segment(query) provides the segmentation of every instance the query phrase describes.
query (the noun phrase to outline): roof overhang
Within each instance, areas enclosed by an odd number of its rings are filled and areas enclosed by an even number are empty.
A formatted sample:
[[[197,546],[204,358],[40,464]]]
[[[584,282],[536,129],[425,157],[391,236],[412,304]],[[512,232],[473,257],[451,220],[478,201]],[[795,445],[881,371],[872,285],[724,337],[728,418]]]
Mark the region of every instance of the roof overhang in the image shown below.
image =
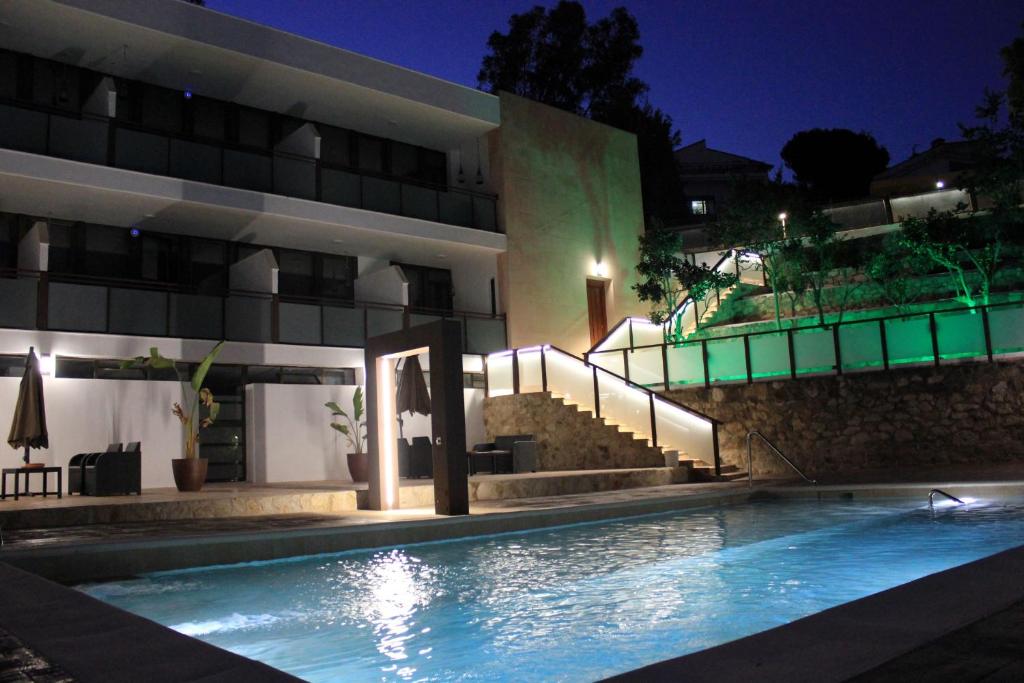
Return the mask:
[[[450,150],[499,126],[500,120],[499,98],[483,92],[185,2],[125,2],[121,0],[4,0],[0,5],[0,46],[126,78],[134,79],[347,128],[441,150]]]

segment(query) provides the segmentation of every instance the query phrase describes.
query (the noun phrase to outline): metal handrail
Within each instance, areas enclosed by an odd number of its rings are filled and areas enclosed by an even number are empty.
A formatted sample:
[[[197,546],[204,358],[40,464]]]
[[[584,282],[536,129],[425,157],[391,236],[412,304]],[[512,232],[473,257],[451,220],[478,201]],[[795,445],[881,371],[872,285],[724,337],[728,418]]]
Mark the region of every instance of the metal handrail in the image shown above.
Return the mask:
[[[959,505],[965,505],[966,502],[940,489],[932,489],[928,495],[929,507],[934,507],[934,498],[936,494],[943,496]]]
[[[753,438],[758,437],[774,451],[774,453],[788,465],[805,481],[813,485],[817,483],[816,481],[807,477],[790,459],[786,457],[778,447],[759,431],[754,430],[749,432],[746,437],[747,447],[748,483],[748,487],[752,487],[752,446]]]

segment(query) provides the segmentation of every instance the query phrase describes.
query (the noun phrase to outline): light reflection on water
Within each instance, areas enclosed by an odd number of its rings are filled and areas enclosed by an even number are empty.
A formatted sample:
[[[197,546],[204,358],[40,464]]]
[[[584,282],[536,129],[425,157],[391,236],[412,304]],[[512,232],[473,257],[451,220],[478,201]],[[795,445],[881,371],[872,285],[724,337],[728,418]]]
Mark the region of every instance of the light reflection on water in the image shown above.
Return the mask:
[[[1018,506],[983,504],[930,511],[920,504],[791,501],[755,503],[480,539],[213,569],[165,573],[83,588],[92,595],[212,643],[315,681],[464,680],[591,680],[760,631],[843,602],[1024,543],[1024,515]]]

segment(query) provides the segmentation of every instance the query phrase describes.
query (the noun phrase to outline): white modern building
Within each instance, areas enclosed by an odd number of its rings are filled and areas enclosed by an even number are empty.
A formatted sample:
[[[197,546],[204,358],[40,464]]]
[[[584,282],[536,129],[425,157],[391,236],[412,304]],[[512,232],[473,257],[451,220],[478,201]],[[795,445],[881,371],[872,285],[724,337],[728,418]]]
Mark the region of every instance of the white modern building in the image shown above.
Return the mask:
[[[181,430],[169,411],[178,384],[118,364],[153,347],[185,364],[198,362],[218,339],[228,342],[207,382],[223,405],[220,421],[203,434],[202,454],[211,461],[209,480],[281,481],[346,478],[345,446],[327,426],[326,400],[345,404],[361,379],[365,338],[443,317],[463,323],[468,440],[482,440],[482,353],[547,342],[582,354],[619,318],[642,312],[630,288],[643,220],[634,136],[515,96],[489,94],[176,0],[4,0],[0,11],[0,416],[11,415],[25,353],[33,345],[50,366],[45,388],[52,446],[38,458],[62,466],[76,452],[103,450],[108,442],[143,441],[143,486],[171,485],[170,459],[181,455]],[[407,424],[407,436],[430,426],[426,419]],[[2,462],[15,465],[16,452],[10,450]]]

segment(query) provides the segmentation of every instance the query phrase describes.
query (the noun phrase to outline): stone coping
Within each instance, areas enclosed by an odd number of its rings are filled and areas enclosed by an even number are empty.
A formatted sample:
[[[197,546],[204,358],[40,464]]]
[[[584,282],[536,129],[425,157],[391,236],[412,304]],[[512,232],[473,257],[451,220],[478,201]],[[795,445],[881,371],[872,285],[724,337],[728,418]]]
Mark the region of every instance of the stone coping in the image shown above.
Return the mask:
[[[629,682],[685,681],[692,683],[799,681],[844,681],[863,674],[952,633],[1005,610],[1024,599],[1024,546],[1019,547],[938,573],[809,616],[775,628],[702,651],[658,663],[606,679],[610,681]]]
[[[73,590],[0,562],[0,629],[11,634],[33,653],[77,681],[113,683],[230,683],[243,680],[249,683],[282,683],[301,680],[288,674],[197,640]]]

